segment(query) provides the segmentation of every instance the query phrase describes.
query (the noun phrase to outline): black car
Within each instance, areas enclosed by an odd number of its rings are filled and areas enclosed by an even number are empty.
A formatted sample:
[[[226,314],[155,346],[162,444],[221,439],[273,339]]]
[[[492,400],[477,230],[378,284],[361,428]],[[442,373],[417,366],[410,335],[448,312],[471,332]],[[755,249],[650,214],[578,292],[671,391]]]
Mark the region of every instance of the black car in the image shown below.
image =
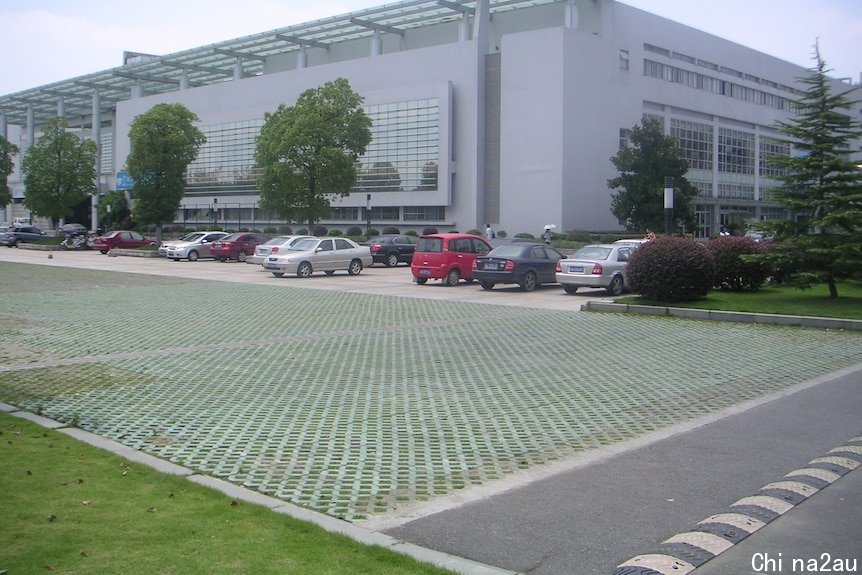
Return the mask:
[[[61,226],[59,231],[60,231],[61,236],[70,236],[68,237],[84,236],[88,235],[88,231],[86,227],[81,224],[77,223],[68,223]]]
[[[388,267],[396,266],[400,262],[411,264],[418,239],[413,236],[393,234],[375,236],[363,244],[369,246],[374,263],[383,263]]]
[[[483,289],[490,290],[497,284],[517,284],[525,291],[533,291],[539,284],[550,283],[556,283],[555,270],[556,262],[564,258],[563,254],[550,246],[532,243],[508,243],[496,247],[486,255],[476,258],[474,265],[473,277],[480,282]]]
[[[38,228],[31,226],[16,226],[8,229],[0,236],[0,241],[8,247],[16,247],[19,243],[36,242],[47,237],[47,234]]]

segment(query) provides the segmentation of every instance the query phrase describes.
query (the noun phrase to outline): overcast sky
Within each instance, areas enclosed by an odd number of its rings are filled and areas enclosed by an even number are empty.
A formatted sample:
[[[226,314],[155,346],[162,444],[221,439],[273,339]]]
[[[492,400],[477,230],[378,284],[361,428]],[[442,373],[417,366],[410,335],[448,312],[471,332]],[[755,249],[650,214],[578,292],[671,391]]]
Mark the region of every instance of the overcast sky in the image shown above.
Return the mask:
[[[386,4],[389,0],[150,0],[143,2],[106,0],[0,0],[0,96],[121,65],[123,50],[155,54],[167,54],[273,29]],[[821,54],[836,77],[849,77],[859,84],[862,68],[862,0],[623,0],[625,3],[711,33],[808,68],[812,66],[811,54],[814,42],[819,38]]]

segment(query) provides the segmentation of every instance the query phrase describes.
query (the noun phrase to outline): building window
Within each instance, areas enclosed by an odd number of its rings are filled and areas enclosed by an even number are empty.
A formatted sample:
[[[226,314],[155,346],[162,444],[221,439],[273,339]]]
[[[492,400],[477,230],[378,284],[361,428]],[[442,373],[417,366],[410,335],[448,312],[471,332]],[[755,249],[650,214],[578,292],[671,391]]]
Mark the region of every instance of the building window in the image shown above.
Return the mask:
[[[671,119],[671,135],[675,137],[681,150],[691,169],[698,170],[713,170],[713,125],[704,124],[675,119]]]
[[[754,133],[726,128],[720,128],[718,143],[718,168],[720,172],[754,175]]]
[[[384,206],[379,207],[372,207],[371,214],[373,220],[380,221],[398,221],[400,218],[400,207]]]
[[[619,68],[622,70],[629,70],[629,51],[621,49],[619,59]]]
[[[256,183],[262,173],[256,165],[254,159],[257,138],[263,125],[263,119],[259,119],[206,126],[200,128],[207,139],[194,162],[188,166],[186,178],[186,191],[191,192],[234,191],[256,191]]]
[[[445,219],[445,207],[441,206],[410,206],[408,207],[404,207],[404,221],[441,221]]]
[[[372,141],[358,161],[358,180],[351,192],[360,193],[396,191],[424,191],[437,189],[439,157],[439,134],[440,112],[438,98],[430,98],[368,106],[364,110],[372,121]]]
[[[775,178],[789,175],[788,168],[775,165],[771,160],[777,157],[789,157],[791,154],[791,143],[778,140],[773,138],[761,137],[760,144],[759,172],[761,176],[769,178]]]
[[[359,218],[357,217],[358,209],[354,207],[332,207],[330,211],[329,219],[333,220],[348,221],[358,221]]]
[[[752,185],[731,183],[718,183],[718,198],[731,199],[754,200],[754,186]]]

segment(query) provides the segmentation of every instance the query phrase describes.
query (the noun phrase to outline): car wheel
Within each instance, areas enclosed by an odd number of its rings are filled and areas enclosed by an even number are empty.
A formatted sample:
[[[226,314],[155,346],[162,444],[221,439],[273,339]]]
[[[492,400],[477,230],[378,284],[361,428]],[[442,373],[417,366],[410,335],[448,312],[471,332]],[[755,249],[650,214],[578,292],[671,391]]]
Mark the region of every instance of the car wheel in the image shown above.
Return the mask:
[[[393,267],[397,266],[399,262],[397,253],[391,253],[387,255],[386,261],[385,263],[387,267]]]
[[[428,282],[427,278],[414,278],[416,283],[420,285],[424,285]]]
[[[102,255],[103,253],[103,255],[108,253],[108,250],[99,250]]]
[[[362,270],[362,263],[360,259],[355,259],[350,262],[348,269],[349,275],[358,275]]]
[[[304,277],[302,278],[309,277],[313,272],[313,268],[309,262],[302,262],[298,267],[296,273],[298,277]]]
[[[171,259],[173,261],[179,261],[179,258],[168,258]]]
[[[452,287],[457,285],[460,279],[460,274],[458,268],[453,268],[448,274],[446,278],[446,285]]]
[[[481,282],[480,283],[482,288],[486,290],[492,290],[496,284],[492,282],[483,281]]]
[[[613,277],[607,288],[606,288],[608,293],[613,296],[617,296],[622,295],[624,286],[624,282],[622,276],[618,275]]]
[[[523,282],[520,286],[522,290],[527,292],[535,290],[537,286],[537,275],[533,272],[527,272],[524,277]]]
[[[245,263],[247,260],[247,255],[245,251],[240,250],[238,254],[237,255],[237,259],[239,263]]]
[[[578,291],[578,286],[566,284],[562,284],[564,285],[562,286],[564,290],[567,294],[574,294]]]
[[[335,271],[333,270],[326,270],[324,273],[329,276],[334,275]]]
[[[284,273],[282,272],[272,272],[272,275],[277,278],[280,278],[284,276]]]
[[[188,259],[190,262],[194,262],[198,260],[199,256],[198,252],[194,250],[191,250],[188,255]]]

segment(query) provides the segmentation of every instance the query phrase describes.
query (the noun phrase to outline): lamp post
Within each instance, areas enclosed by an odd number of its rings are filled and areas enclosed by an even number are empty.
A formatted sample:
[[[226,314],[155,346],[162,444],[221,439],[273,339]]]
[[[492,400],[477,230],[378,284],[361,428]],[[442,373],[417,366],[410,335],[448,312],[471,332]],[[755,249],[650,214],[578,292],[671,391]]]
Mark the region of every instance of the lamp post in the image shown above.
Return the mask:
[[[371,194],[369,193],[366,197],[367,201],[366,208],[366,238],[370,234],[371,224]]]
[[[664,186],[664,208],[665,230],[665,235],[670,236],[672,233],[673,198],[674,188],[674,177],[665,177]]]
[[[217,198],[213,198],[213,227],[216,228],[218,227],[218,209],[217,205],[218,201]]]

